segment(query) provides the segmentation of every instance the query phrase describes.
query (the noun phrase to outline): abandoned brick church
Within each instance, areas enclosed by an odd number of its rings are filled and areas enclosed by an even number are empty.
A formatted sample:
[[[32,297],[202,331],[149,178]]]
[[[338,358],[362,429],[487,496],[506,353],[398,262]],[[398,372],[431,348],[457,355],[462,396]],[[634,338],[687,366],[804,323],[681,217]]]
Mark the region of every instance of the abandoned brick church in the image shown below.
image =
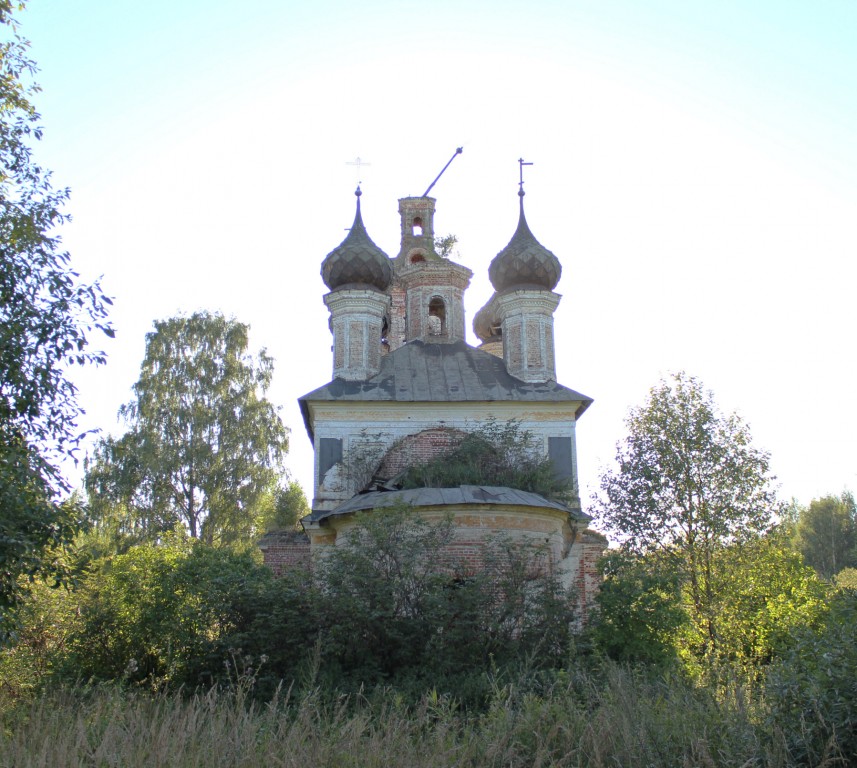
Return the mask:
[[[336,546],[359,513],[405,501],[428,518],[452,517],[456,533],[449,554],[462,568],[478,568],[483,544],[497,534],[547,548],[550,562],[567,585],[574,586],[583,605],[590,601],[599,580],[596,564],[606,545],[605,538],[587,527],[590,518],[581,511],[577,481],[576,424],[592,400],[556,381],[553,315],[562,297],[554,292],[562,272],[559,260],[531,233],[524,214],[524,191],[521,183],[519,222],[512,238],[490,263],[489,276],[496,293],[475,316],[473,328],[481,343],[477,349],[465,341],[464,293],[474,273],[436,252],[434,227],[435,199],[429,196],[400,198],[401,248],[392,259],[371,240],[362,221],[358,188],[354,222],[343,241],[321,263],[333,341],[333,380],[298,400],[315,455],[312,513],[301,522],[306,535],[268,535],[260,544],[268,564],[277,572],[296,562],[308,562],[325,547]],[[451,451],[466,433],[483,423],[517,421],[572,489],[566,504],[514,488],[470,485],[451,488],[396,489],[395,478],[407,466]]]

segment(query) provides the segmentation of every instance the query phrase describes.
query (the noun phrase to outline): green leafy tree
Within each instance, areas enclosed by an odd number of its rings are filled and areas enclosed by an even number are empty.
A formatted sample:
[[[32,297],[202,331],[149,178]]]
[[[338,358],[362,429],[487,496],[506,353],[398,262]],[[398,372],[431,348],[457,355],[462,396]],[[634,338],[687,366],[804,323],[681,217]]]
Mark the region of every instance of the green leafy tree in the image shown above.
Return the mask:
[[[720,553],[714,575],[715,612],[717,617],[719,657],[737,663],[746,669],[759,668],[784,655],[791,647],[794,633],[798,629],[817,625],[824,613],[830,590],[805,563],[789,542],[787,529],[775,528],[764,535],[731,544]],[[704,645],[704,638],[697,637],[697,644]]]
[[[835,592],[820,626],[794,628],[790,651],[768,671],[766,683],[768,725],[778,728],[796,765],[830,765],[857,766],[857,645],[854,641],[854,633],[857,626],[857,591],[844,588]]]
[[[299,527],[298,522],[311,511],[307,498],[300,484],[292,479],[287,485],[277,488],[271,507],[271,513],[265,527],[270,531],[295,529]]]
[[[687,616],[682,606],[680,577],[674,570],[661,568],[656,558],[612,550],[603,560],[604,579],[596,597],[597,610],[589,631],[599,649],[616,661],[640,663],[666,667],[678,661],[679,629],[687,623]]]
[[[835,584],[838,589],[846,589],[857,590],[857,568],[845,568],[838,572],[835,578]]]
[[[250,554],[212,548],[179,533],[169,535],[158,545],[148,543],[131,547],[126,553],[102,560],[82,582],[76,596],[78,618],[56,660],[59,672],[73,678],[142,681],[157,685],[172,681],[198,683],[193,674],[220,637],[239,632],[248,620],[246,606],[253,604],[255,595],[265,590],[272,577],[268,569],[256,563]]]
[[[713,600],[712,613],[717,616],[716,661],[726,662],[753,676],[766,665],[789,651],[796,629],[817,625],[823,615],[830,589],[791,547],[786,530],[777,528],[768,533],[726,545],[719,552],[711,575]],[[599,646],[613,659],[667,665],[680,660],[686,670],[697,676],[707,668],[700,665],[709,643],[708,624],[699,625],[690,620],[691,599],[689,584],[656,553],[635,556],[619,551],[605,557],[605,579],[597,596],[598,612],[592,632]]]
[[[264,396],[272,377],[272,361],[263,350],[254,356],[248,352],[248,326],[218,314],[202,313],[156,322],[154,331],[147,336],[146,351],[139,379],[134,388],[135,398],[119,411],[131,426],[129,432],[118,439],[103,439],[87,468],[86,487],[95,510],[100,505],[123,505],[127,513],[124,531],[157,538],[163,531],[184,527],[190,535],[216,545],[237,543],[258,532],[263,505],[282,471],[281,460],[288,447],[287,431],[273,406]]]
[[[450,259],[454,256],[459,259],[460,255],[455,248],[458,242],[457,236],[453,234],[449,234],[444,236],[436,236],[434,240],[435,251],[443,258]]]
[[[645,405],[632,410],[627,420],[629,436],[617,445],[617,468],[606,471],[601,478],[601,494],[595,501],[595,509],[602,522],[622,540],[622,548],[628,553],[658,555],[664,566],[677,572],[687,586],[689,616],[703,638],[701,650],[704,655],[716,651],[718,633],[716,563],[725,547],[765,531],[778,507],[772,488],[768,454],[753,447],[749,430],[737,415],[724,416],[719,413],[711,395],[696,378],[680,372],[654,386]]]
[[[857,566],[857,508],[854,497],[851,493],[845,492],[839,497],[830,495],[812,501],[808,507],[800,510],[796,525],[794,543],[808,564],[814,568],[823,579],[832,580],[841,569]]]
[[[52,554],[72,539],[79,523],[79,508],[74,503],[57,501],[70,490],[60,471],[62,460],[73,454],[80,437],[76,421],[81,413],[75,386],[66,373],[68,366],[104,362],[104,354],[90,350],[89,337],[95,330],[114,335],[105,318],[109,301],[97,283],[85,284],[72,269],[55,230],[68,218],[62,211],[69,192],[52,188],[50,173],[35,162],[31,144],[41,137],[38,115],[30,100],[38,88],[30,80],[37,67],[27,56],[28,43],[19,36],[13,12],[24,4],[0,0],[0,158],[0,642],[7,635],[11,611],[21,598],[26,580],[42,575],[63,578],[61,561]]]

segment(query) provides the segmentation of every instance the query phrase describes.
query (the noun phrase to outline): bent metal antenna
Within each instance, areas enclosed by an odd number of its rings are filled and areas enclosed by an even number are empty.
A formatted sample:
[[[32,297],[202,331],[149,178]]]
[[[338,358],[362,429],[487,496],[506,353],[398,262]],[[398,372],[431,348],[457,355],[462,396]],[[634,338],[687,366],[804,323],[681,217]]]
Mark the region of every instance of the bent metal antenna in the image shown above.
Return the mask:
[[[463,147],[458,147],[453,155],[443,168],[438,175],[425,191],[422,197],[427,197],[429,193],[446,170],[458,154],[459,156],[463,151]]]

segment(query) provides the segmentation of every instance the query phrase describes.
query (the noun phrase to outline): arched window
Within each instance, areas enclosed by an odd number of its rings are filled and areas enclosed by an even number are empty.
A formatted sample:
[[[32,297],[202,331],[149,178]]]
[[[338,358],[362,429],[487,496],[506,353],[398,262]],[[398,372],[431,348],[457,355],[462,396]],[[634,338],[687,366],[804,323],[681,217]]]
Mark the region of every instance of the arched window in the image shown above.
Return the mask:
[[[423,232],[422,219],[418,216],[414,218],[412,226],[412,236],[422,236]]]
[[[446,308],[444,300],[440,296],[435,296],[430,299],[428,310],[428,331],[429,335],[436,336],[446,335],[447,331],[446,322]]]

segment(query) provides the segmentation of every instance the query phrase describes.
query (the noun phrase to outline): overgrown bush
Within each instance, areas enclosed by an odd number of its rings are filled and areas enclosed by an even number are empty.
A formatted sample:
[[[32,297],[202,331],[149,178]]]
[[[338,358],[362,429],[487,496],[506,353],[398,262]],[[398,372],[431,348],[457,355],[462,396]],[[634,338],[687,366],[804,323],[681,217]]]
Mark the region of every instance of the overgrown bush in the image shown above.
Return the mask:
[[[394,686],[413,702],[432,687],[470,706],[482,706],[496,678],[515,675],[520,669],[539,670],[563,667],[569,652],[573,602],[549,571],[543,550],[498,539],[486,546],[484,568],[472,575],[447,566],[444,551],[453,533],[449,521],[428,522],[405,506],[360,517],[349,535],[349,545],[332,547],[320,560],[313,575],[296,571],[278,579],[250,556],[177,536],[158,544],[137,544],[124,553],[92,563],[74,592],[47,591],[29,606],[33,627],[18,649],[6,650],[0,664],[19,690],[34,686],[39,677],[62,681],[115,681],[152,688],[230,685],[236,676],[251,675],[258,698],[270,697],[280,684],[306,689],[318,686],[334,695]]]
[[[495,420],[490,420],[466,434],[458,445],[449,452],[426,462],[412,465],[396,479],[403,489],[430,487],[455,487],[461,485],[503,486],[539,494],[549,499],[564,501],[572,490],[567,480],[559,476],[551,460],[537,444],[535,436],[515,420],[500,423]]]
[[[266,592],[258,594],[252,619],[241,633],[225,634],[218,642],[220,656],[230,647],[240,647],[247,656],[268,659],[258,681],[261,691],[270,691],[282,680],[348,693],[391,685],[413,701],[429,688],[454,696],[467,705],[480,705],[490,693],[492,675],[510,674],[519,668],[542,669],[564,665],[569,647],[572,600],[546,568],[545,553],[535,547],[523,547],[498,539],[486,547],[485,567],[475,574],[465,574],[445,565],[444,547],[449,543],[453,532],[449,521],[427,522],[405,505],[363,516],[348,535],[348,544],[333,547],[320,558],[313,579],[305,575],[274,581]],[[206,673],[217,680],[218,668],[212,664]]]
[[[820,629],[802,628],[795,631],[792,648],[770,671],[767,678],[767,697],[770,709],[769,724],[785,733],[791,751],[801,764],[814,765],[827,764],[857,766],[857,645],[854,640],[857,627],[857,591],[846,588],[838,591],[832,599],[829,610]]]
[[[102,561],[82,583],[76,595],[79,617],[66,644],[60,665],[65,676],[81,679],[143,681],[159,686],[167,682],[186,682],[189,671],[206,652],[213,639],[240,630],[248,619],[248,609],[254,598],[273,579],[270,571],[255,562],[250,555],[215,549],[179,534],[159,545],[145,544],[132,547],[126,553]]]
[[[677,572],[663,567],[653,558],[636,557],[614,550],[602,560],[604,578],[596,598],[596,609],[588,632],[599,650],[615,661],[648,664],[657,667],[670,667],[678,662],[678,630],[689,622],[681,604],[681,581]]]

